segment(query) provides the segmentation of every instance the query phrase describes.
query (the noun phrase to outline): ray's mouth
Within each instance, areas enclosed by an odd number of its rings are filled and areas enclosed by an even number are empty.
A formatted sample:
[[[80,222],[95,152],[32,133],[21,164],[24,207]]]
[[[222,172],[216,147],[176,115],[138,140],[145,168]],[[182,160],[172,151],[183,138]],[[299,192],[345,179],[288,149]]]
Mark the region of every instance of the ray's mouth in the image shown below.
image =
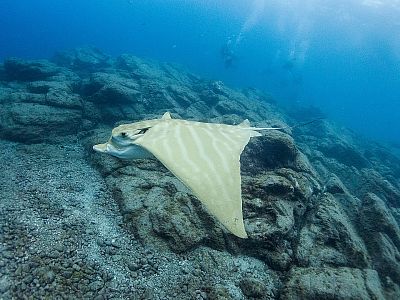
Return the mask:
[[[94,145],[93,148],[96,152],[105,153],[113,152],[118,151],[123,151],[125,147],[124,146],[109,140],[108,142],[101,144]]]
[[[126,146],[121,144],[116,141],[112,140],[110,140],[107,144],[107,149],[110,150],[123,151]]]

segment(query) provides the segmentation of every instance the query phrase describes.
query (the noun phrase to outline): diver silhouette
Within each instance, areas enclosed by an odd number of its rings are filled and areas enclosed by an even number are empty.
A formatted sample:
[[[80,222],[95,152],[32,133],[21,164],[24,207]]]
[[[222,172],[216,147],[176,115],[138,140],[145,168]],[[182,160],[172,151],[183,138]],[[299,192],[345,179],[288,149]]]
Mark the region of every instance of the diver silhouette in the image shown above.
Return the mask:
[[[234,44],[231,38],[229,38],[225,44],[221,47],[221,51],[220,51],[224,64],[225,68],[231,68],[236,58],[236,56],[234,53],[233,48]]]

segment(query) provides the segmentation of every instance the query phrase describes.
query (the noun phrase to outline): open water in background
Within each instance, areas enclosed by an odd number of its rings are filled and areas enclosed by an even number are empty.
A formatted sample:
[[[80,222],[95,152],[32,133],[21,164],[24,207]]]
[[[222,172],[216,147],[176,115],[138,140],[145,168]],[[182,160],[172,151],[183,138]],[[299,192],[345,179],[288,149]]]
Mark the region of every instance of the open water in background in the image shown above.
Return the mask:
[[[145,1],[133,0],[56,0],[1,0],[0,5],[0,60],[12,56],[24,58],[49,58],[57,51],[87,45],[92,45],[111,55],[126,53],[182,64],[195,73],[239,87],[253,86],[272,94],[277,101],[289,106],[315,106],[331,118],[372,139],[400,144],[400,1],[396,0],[303,0],[286,1],[276,0],[149,0]]]

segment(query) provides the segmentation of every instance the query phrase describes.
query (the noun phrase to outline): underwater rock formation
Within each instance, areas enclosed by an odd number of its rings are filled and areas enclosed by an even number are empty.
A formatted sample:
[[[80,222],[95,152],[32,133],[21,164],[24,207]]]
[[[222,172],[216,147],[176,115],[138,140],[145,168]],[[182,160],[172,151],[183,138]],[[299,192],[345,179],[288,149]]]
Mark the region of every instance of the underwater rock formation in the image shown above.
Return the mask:
[[[144,60],[127,54],[112,58],[95,49],[87,47],[58,53],[53,60],[27,61],[14,58],[6,60],[0,68],[0,160],[3,170],[0,182],[0,298],[46,297],[61,298],[209,299],[400,299],[400,160],[388,147],[368,141],[325,120],[292,130],[269,131],[251,140],[241,157],[243,210],[248,239],[239,239],[226,232],[184,185],[155,160],[127,161],[92,153],[91,146],[107,139],[111,128],[119,124],[158,117],[169,110],[174,117],[220,123],[237,124],[247,117],[253,126],[266,127],[296,124],[295,114],[279,109],[269,96],[253,89],[235,90],[218,81],[206,80],[170,64]]]

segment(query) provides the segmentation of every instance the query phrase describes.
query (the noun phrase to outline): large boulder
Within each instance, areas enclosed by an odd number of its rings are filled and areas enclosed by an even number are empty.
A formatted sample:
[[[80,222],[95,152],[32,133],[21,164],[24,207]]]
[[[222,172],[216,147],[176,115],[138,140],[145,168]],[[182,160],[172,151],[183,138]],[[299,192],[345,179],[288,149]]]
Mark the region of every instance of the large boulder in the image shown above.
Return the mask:
[[[56,65],[46,60],[24,60],[16,58],[9,58],[4,61],[4,68],[7,80],[24,81],[30,81],[45,80],[55,75],[60,72],[60,68]]]
[[[80,95],[74,92],[79,84],[76,75],[47,61],[29,61],[10,59],[5,62],[5,70],[8,81],[4,83],[0,90],[0,137],[24,143],[33,143],[57,140],[67,135],[77,134],[80,130],[91,126],[90,121],[85,121],[83,110],[84,104]]]
[[[0,116],[0,137],[24,143],[31,143],[47,141],[47,142],[56,141],[66,135],[77,134],[81,127],[82,117],[82,112],[78,109],[67,109],[63,107],[52,106],[29,102],[22,102],[18,103],[11,103],[0,106],[1,113]]]
[[[310,215],[305,226],[301,229],[299,237],[299,242],[296,255],[299,265],[304,266],[321,267],[327,265],[338,267],[339,266],[349,266],[357,268],[364,268],[369,266],[368,253],[366,246],[345,211],[331,194],[326,194],[326,196],[320,199],[314,214]]]
[[[110,57],[102,52],[98,49],[94,47],[86,46],[56,53],[52,60],[56,64],[64,67],[69,68],[78,72],[90,72],[111,66]]]
[[[362,234],[366,241],[369,252],[372,257],[373,262],[379,273],[383,276],[388,276],[395,282],[400,282],[400,250],[400,230],[399,225],[388,208],[384,201],[374,194],[370,193],[364,197],[360,213],[359,220]]]
[[[377,273],[373,270],[369,269],[364,270],[347,268],[294,268],[290,273],[290,279],[285,285],[281,297],[284,299],[360,299],[366,300],[373,299],[385,299],[385,295]]]

